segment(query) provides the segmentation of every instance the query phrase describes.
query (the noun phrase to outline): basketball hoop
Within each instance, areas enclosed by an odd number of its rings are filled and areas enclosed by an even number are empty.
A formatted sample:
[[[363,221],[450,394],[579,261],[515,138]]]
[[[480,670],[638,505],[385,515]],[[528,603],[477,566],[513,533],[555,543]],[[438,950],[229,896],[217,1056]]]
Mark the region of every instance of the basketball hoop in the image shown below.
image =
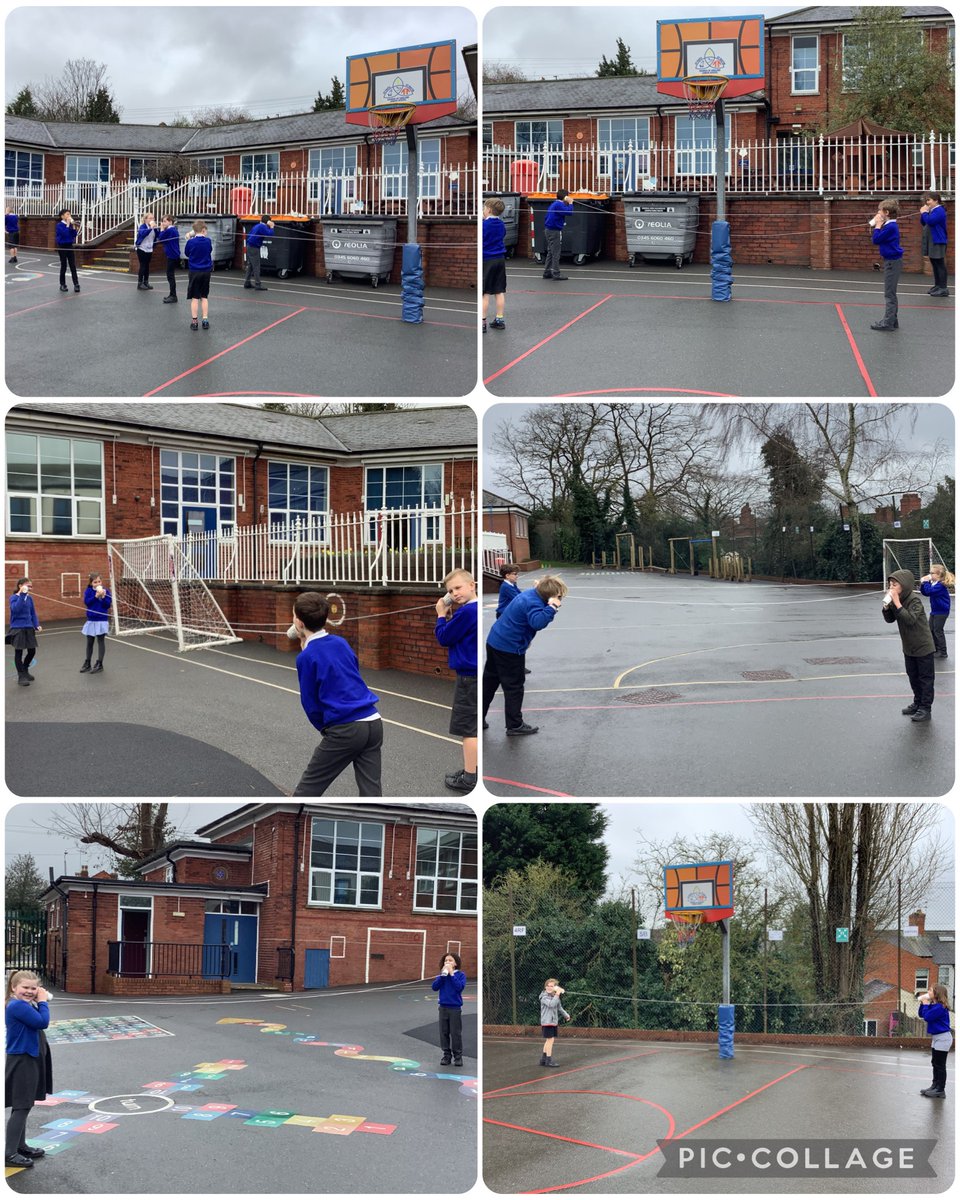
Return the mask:
[[[703,920],[703,913],[694,911],[674,911],[666,914],[673,923],[676,931],[678,947],[684,949],[694,942],[698,930]]]
[[[397,141],[401,129],[409,123],[416,109],[416,105],[391,103],[371,106],[368,111],[370,129],[369,140],[376,144],[392,144]]]
[[[690,115],[694,118],[707,118],[713,115],[716,103],[721,97],[729,82],[729,78],[718,75],[710,76],[687,76],[682,79],[683,93],[688,105]]]

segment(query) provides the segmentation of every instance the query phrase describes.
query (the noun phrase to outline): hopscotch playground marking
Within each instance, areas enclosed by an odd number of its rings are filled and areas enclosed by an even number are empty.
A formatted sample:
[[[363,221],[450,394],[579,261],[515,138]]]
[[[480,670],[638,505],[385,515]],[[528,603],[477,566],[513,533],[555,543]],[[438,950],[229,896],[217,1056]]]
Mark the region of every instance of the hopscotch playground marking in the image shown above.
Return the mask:
[[[52,1021],[47,1032],[47,1040],[51,1045],[124,1040],[176,1035],[137,1016],[117,1015]]]

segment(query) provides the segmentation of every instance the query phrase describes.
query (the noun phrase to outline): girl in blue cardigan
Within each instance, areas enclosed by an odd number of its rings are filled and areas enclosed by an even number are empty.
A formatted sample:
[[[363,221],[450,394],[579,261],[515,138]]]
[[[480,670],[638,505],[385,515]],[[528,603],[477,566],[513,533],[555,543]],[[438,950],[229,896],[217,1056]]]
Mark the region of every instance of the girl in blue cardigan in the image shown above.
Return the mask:
[[[38,976],[31,971],[21,970],[13,973],[8,982],[5,1005],[6,1027],[5,1104],[12,1111],[6,1128],[5,1165],[22,1168],[32,1168],[35,1159],[44,1157],[43,1149],[29,1146],[26,1141],[26,1125],[30,1112],[37,1100],[44,1100],[52,1088],[52,1069],[50,1053],[43,1031],[49,1026],[49,993],[41,986]]]
[[[926,1022],[928,1033],[931,1037],[931,1053],[933,1072],[933,1082],[930,1088],[921,1090],[920,1094],[929,1098],[945,1098],[947,1058],[953,1039],[950,1024],[949,998],[946,987],[938,983],[923,992],[916,993],[919,1000],[918,1015]]]
[[[920,217],[922,228],[922,240],[921,251],[924,256],[929,258],[934,277],[934,285],[927,293],[932,296],[948,297],[950,293],[947,284],[946,250],[948,241],[947,226],[947,213],[942,204],[941,194],[936,191],[928,191],[925,196],[923,205],[920,211]]]
[[[100,573],[91,573],[88,577],[88,585],[84,593],[84,604],[86,608],[86,620],[81,631],[86,637],[86,656],[79,673],[97,673],[103,671],[103,664],[105,637],[109,630],[109,613],[112,602],[111,592],[104,587]],[[94,638],[97,643],[98,656],[96,664],[91,667]]]
[[[954,586],[955,579],[952,573],[942,564],[933,564],[929,574],[921,578],[920,590],[923,595],[930,597],[931,605],[929,620],[929,627],[934,640],[937,658],[948,658],[944,628],[951,609],[951,601],[949,588]]]
[[[14,647],[14,654],[19,686],[29,686],[36,678],[30,674],[29,668],[35,658],[37,647],[36,633],[41,632],[42,628],[38,620],[33,599],[30,593],[32,586],[31,580],[27,577],[21,577],[17,582],[17,587],[9,602],[10,616],[9,630],[5,640]]]

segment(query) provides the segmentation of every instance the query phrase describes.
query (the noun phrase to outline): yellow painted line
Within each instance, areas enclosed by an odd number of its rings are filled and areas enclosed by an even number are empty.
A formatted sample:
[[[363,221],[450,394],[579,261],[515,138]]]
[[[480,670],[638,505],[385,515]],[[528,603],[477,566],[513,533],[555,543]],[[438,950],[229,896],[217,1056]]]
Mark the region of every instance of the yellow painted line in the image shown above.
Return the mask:
[[[112,639],[114,644],[173,659],[181,663],[212,671],[288,693],[299,697],[299,689],[294,689],[207,664],[199,662],[195,659],[187,658],[179,654],[172,654],[157,650],[123,639]],[[461,745],[461,739],[439,734],[397,721],[381,717],[385,724],[404,729],[457,745]]]

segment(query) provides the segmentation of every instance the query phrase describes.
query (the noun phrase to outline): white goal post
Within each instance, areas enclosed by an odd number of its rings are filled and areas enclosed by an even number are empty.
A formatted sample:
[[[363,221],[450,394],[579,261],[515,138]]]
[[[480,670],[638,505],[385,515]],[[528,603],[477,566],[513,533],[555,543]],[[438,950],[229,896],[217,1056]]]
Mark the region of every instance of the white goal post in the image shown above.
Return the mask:
[[[165,634],[175,636],[180,652],[240,642],[203,579],[172,534],[143,539],[108,541],[107,550],[112,598],[112,615],[115,636],[121,637],[142,634]]]
[[[931,566],[935,564],[946,565],[931,538],[915,538],[911,539],[883,539],[883,587],[893,570],[909,570],[918,582],[922,576],[929,574]]]

